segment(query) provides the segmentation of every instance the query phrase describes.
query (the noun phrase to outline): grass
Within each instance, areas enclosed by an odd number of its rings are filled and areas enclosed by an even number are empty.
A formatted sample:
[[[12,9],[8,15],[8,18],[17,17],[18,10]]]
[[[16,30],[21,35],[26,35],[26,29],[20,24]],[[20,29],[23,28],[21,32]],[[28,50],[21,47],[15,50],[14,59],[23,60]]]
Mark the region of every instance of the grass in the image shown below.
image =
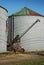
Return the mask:
[[[44,60],[40,59],[42,60],[34,60],[36,61],[31,60],[27,60],[19,62],[14,62],[2,63],[0,65],[44,65]]]
[[[25,52],[22,54],[44,54],[44,51],[30,51],[29,52]]]
[[[9,52],[4,52],[0,53],[0,55],[8,55],[9,54],[10,55],[14,53],[15,52],[13,52],[7,51]]]
[[[6,52],[6,53],[4,52],[4,53],[0,53],[0,60],[4,61],[3,60],[10,60],[10,59],[13,59],[14,61],[9,61],[9,62],[3,62],[3,63],[0,63],[0,65],[44,65],[44,56],[41,56],[39,55],[39,56],[37,56],[38,57],[37,59],[33,59],[34,57],[30,59],[19,60],[20,56],[18,55],[19,53],[14,53],[14,52]],[[41,54],[41,53],[44,54],[44,52],[43,51],[40,51],[39,52],[37,51],[37,52],[24,52],[23,54],[27,54],[28,55],[29,54],[29,55],[38,54],[38,53]],[[11,55],[17,56],[16,57],[11,57]],[[15,61],[15,59],[20,61]],[[10,57],[7,57],[7,56],[10,56]],[[19,56],[19,57],[18,56]],[[36,57],[36,56],[35,56]],[[17,57],[18,57],[18,58]],[[17,58],[17,59],[16,58]]]
[[[21,54],[44,54],[44,51],[30,51],[28,52],[24,52]],[[19,54],[17,51],[16,53],[14,52],[9,51],[7,52],[0,53],[0,55],[7,55],[10,54],[8,55],[15,54]]]

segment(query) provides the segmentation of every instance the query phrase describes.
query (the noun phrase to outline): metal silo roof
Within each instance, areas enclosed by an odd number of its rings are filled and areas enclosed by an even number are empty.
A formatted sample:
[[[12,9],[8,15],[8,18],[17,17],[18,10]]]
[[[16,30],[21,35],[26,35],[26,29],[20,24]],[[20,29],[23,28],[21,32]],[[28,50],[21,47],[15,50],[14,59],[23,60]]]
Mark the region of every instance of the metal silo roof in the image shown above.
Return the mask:
[[[31,16],[29,15],[36,16],[42,16],[42,15],[26,7],[23,8],[19,11],[15,13],[14,13],[10,16]]]
[[[9,11],[5,8],[1,6],[0,7],[1,8],[2,8],[8,12]]]

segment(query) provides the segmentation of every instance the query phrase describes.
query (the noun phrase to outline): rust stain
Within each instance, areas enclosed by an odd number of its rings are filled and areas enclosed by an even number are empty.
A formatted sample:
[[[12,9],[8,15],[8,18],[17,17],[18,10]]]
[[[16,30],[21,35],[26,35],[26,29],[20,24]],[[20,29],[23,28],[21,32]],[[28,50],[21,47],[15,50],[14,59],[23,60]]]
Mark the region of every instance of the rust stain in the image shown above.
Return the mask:
[[[32,15],[37,16],[42,16],[40,14],[30,11],[27,10],[27,15],[29,16],[31,15],[34,16]]]

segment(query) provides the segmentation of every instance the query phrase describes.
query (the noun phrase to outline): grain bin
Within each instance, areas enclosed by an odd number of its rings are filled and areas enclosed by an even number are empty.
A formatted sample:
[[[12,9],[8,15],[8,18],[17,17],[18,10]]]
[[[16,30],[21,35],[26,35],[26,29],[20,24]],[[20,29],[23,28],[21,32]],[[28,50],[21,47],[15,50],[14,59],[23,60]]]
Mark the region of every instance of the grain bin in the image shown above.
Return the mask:
[[[0,7],[0,52],[6,52],[7,50],[7,44],[6,31],[6,25],[7,17],[7,13],[8,11],[4,8],[1,6]]]
[[[24,31],[27,30],[30,25],[31,25],[38,19],[41,21],[39,22],[30,30],[21,38],[21,42],[20,43],[21,47],[22,47],[27,51],[39,51],[44,50],[44,16],[41,15],[27,8],[23,8],[21,11],[11,15],[14,16],[14,39],[16,35],[20,35],[21,36]]]
[[[24,50],[33,51],[37,50],[35,51],[40,50],[44,50],[44,27],[43,29],[44,25],[44,17],[36,16],[18,16],[14,18],[15,23],[14,24],[14,32],[16,35],[20,34],[18,35],[22,35],[22,33],[26,30],[27,30],[28,27],[38,19],[40,19],[40,24],[39,22],[29,31],[22,37],[20,45],[24,48],[26,49]]]

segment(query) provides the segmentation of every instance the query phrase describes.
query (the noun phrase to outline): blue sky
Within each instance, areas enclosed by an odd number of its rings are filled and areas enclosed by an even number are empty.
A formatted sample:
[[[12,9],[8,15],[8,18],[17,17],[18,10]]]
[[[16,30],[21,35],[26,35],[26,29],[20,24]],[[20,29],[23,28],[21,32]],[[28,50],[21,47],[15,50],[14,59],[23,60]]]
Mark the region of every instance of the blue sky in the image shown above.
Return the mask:
[[[1,6],[5,7],[8,11],[8,15],[10,15],[15,12],[20,10],[24,7],[27,7],[43,15],[44,15],[44,0],[0,0],[0,6]]]

